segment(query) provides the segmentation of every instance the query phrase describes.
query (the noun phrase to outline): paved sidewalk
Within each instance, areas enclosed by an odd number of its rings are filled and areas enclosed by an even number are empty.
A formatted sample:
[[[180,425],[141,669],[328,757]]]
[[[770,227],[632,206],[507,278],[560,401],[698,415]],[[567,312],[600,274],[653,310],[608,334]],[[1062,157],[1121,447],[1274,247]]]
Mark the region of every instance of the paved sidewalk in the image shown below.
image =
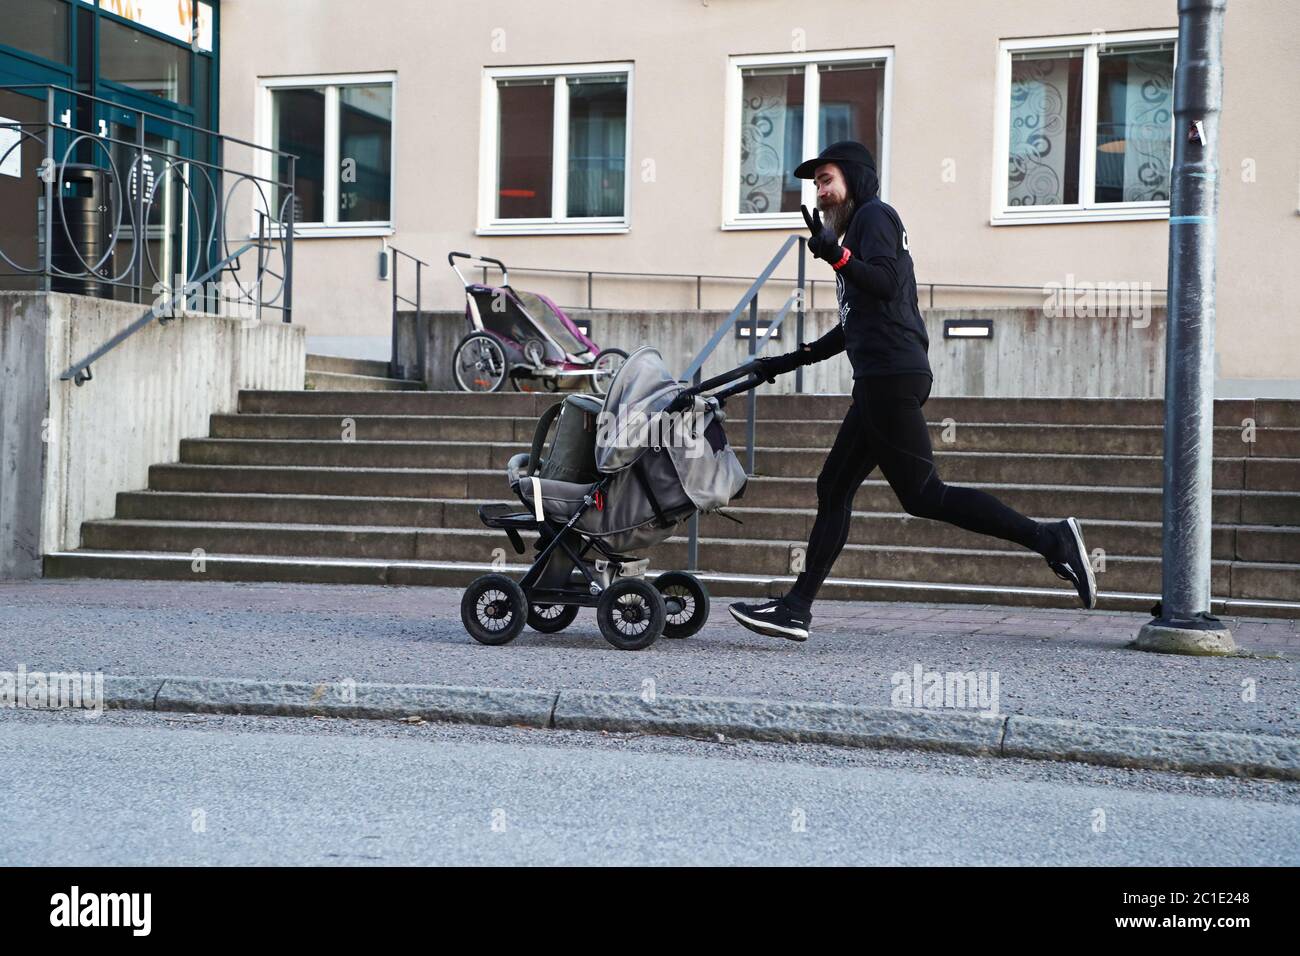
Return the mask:
[[[617,652],[600,637],[590,610],[560,635],[525,634],[507,647],[487,648],[472,642],[459,623],[459,589],[88,580],[0,583],[0,670],[88,670],[120,675],[172,674],[294,680],[371,682],[641,692],[651,680],[657,694],[841,703],[888,707],[896,685],[915,672],[996,672],[1001,713],[1189,730],[1214,730],[1287,736],[1300,735],[1300,621],[1229,619],[1245,657],[1218,659],[1151,655],[1125,649],[1147,617],[1125,613],[1015,609],[937,604],[818,602],[811,639],[803,645],[753,635],[730,620],[724,600],[715,601],[709,625],[687,641],[661,640],[643,653]]]

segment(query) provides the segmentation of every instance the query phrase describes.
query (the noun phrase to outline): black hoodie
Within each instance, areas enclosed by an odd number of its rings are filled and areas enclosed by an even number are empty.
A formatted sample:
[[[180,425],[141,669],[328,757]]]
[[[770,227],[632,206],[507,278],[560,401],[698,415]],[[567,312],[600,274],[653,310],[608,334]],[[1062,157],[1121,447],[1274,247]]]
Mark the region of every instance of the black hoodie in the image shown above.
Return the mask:
[[[810,346],[813,362],[847,351],[852,365],[854,379],[890,374],[915,373],[933,374],[928,361],[928,334],[919,308],[912,259],[909,252],[907,234],[897,212],[879,198],[879,183],[875,167],[866,163],[837,161],[845,176],[847,190],[857,206],[841,244],[850,251],[850,261],[835,274],[840,324]]]

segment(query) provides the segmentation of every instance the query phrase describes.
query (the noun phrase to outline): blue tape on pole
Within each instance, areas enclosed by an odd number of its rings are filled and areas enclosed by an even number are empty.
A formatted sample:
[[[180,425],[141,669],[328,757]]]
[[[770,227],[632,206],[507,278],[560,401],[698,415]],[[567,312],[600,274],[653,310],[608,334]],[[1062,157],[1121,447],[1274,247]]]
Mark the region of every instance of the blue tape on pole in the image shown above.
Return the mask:
[[[1211,217],[1205,216],[1194,216],[1182,216],[1170,217],[1169,221],[1171,225],[1176,224],[1203,224],[1211,221]]]

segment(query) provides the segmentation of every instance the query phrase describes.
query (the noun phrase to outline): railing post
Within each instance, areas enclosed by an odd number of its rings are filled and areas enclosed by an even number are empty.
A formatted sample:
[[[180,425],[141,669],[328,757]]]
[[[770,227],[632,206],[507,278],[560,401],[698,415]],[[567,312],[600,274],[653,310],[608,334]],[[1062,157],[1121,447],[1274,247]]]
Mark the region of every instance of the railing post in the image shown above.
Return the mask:
[[[44,266],[43,289],[48,295],[52,290],[53,266],[52,247],[55,185],[61,180],[55,165],[55,101],[53,88],[47,87],[47,101],[45,186],[44,257]]]
[[[262,320],[263,284],[264,271],[266,266],[265,243],[267,215],[258,209],[258,245],[257,268],[254,283],[256,294],[256,316],[259,326]]]
[[[747,436],[747,474],[753,476],[755,469],[756,411],[756,399],[757,387],[748,391]],[[750,329],[748,355],[751,361],[757,353],[757,337],[758,299],[757,293],[750,299]]]
[[[398,308],[399,304],[398,281],[398,266],[400,255],[394,252],[390,274],[392,285],[392,306],[390,336],[390,360],[388,364],[388,373],[390,378],[399,378],[397,361],[398,345]],[[486,268],[485,271],[485,283],[486,285]]]
[[[697,311],[702,310],[702,276],[697,275]]]
[[[805,333],[804,322],[804,302],[806,275],[806,239],[801,237],[799,241],[797,264],[797,292],[798,298],[796,316],[796,347],[803,342]],[[803,366],[798,366],[796,370],[795,391],[799,394],[803,394]]]
[[[688,523],[687,570],[697,570],[699,561],[699,511],[693,511]],[[693,386],[699,386],[702,381],[702,369],[697,368],[693,376],[692,382]]]
[[[287,223],[282,227],[286,229],[285,244],[285,257],[283,283],[283,323],[292,323],[292,293],[294,236],[296,217],[296,156],[289,154],[289,190]]]
[[[417,259],[416,270],[416,312],[414,330],[416,342],[416,360],[420,380],[424,382],[425,376],[427,336],[423,328],[422,311],[422,272],[423,262]]]
[[[140,304],[143,294],[143,272],[148,235],[145,207],[145,118],[144,112],[138,112],[136,172],[135,181],[136,195],[133,205],[136,215],[133,225],[133,256],[132,269],[133,301]],[[258,306],[260,321],[260,292]]]
[[[593,294],[592,290],[593,282],[593,275],[591,271],[587,271],[587,309],[591,310],[593,306]]]

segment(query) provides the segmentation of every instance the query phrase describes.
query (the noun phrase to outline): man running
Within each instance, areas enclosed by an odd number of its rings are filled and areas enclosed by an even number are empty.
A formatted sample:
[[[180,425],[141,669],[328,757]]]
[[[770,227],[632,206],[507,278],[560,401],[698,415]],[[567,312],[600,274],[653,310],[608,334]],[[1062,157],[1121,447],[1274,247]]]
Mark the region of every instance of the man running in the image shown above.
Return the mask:
[[[926,419],[922,411],[934,381],[927,356],[929,340],[919,306],[907,234],[895,209],[880,200],[876,164],[866,146],[846,140],[831,145],[795,170],[796,177],[816,179],[817,211],[802,210],[810,231],[808,251],[835,269],[839,322],[828,334],[789,353],[756,360],[762,377],[774,382],[775,376],[847,351],[853,370],[852,402],[817,480],[817,513],[808,544],[805,566],[786,596],[763,603],[733,603],[729,609],[738,622],[759,633],[801,641],[809,636],[812,602],[847,540],[855,491],[877,465],[908,514],[943,521],[968,530],[1014,542],[1043,555],[1052,571],[1075,586],[1084,609],[1096,606],[1095,578],[1077,519],[1072,517],[1056,522],[1038,522],[1023,515],[981,490],[945,484],[936,472]]]

